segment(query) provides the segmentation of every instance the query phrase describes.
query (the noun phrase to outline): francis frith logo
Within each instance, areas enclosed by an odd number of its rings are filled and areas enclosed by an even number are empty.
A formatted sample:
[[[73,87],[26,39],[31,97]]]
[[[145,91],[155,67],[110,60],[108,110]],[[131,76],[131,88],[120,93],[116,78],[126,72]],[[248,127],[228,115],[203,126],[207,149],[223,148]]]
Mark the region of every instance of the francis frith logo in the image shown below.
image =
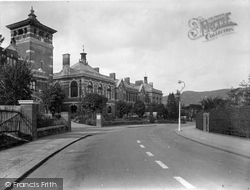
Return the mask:
[[[188,33],[188,37],[192,40],[199,39],[197,38],[204,37],[208,41],[216,38],[223,35],[233,33],[234,31],[234,26],[238,25],[237,24],[231,21],[229,17],[231,15],[230,11],[229,13],[225,13],[212,17],[208,19],[205,19],[201,17],[191,19],[189,22],[189,27],[190,25],[191,29]]]

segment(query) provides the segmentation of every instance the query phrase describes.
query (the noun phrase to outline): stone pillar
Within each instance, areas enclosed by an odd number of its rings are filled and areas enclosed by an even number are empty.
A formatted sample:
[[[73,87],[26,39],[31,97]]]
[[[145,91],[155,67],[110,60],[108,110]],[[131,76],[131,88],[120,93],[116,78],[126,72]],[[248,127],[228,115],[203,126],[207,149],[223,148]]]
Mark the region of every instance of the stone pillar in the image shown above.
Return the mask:
[[[209,113],[203,113],[203,130],[209,132]]]
[[[67,112],[61,112],[61,117],[63,117],[63,118],[67,123],[67,131],[70,132],[71,130],[71,112],[69,111]]]
[[[23,116],[28,117],[28,119],[31,123],[31,124],[32,130],[31,128],[32,136],[32,140],[36,140],[37,138],[37,121],[38,107],[38,103],[33,100],[19,100],[20,108],[21,106],[21,112],[25,115]]]
[[[97,113],[96,116],[96,126],[98,127],[102,127],[102,117],[101,113]]]

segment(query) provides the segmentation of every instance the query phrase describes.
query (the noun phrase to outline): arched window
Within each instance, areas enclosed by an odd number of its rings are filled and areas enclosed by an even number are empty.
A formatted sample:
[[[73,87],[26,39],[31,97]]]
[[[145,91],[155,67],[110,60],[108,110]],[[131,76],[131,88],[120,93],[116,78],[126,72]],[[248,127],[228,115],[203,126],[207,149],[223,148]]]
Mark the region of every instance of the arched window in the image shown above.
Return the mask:
[[[78,85],[76,81],[72,81],[71,84],[71,97],[77,97],[78,95]]]
[[[92,82],[88,82],[87,91],[87,93],[93,93],[93,86]]]
[[[99,84],[98,87],[98,94],[101,95],[102,95],[102,84]]]
[[[60,87],[60,83],[59,82],[55,82],[54,85],[54,87]]]
[[[107,97],[109,101],[111,98],[111,89],[110,84],[107,89]]]
[[[107,113],[112,113],[112,109],[111,106],[108,106]]]

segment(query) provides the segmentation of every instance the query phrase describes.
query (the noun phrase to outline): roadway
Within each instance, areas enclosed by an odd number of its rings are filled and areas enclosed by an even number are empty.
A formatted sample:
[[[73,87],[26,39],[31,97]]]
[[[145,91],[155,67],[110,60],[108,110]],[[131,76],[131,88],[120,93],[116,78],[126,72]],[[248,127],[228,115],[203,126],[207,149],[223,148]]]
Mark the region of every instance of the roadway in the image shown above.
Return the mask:
[[[177,135],[174,131],[178,126],[175,124],[162,125],[136,126],[128,126],[113,128],[85,128],[81,130],[85,132],[89,132],[93,135],[77,142],[73,144],[57,154],[28,176],[28,178],[63,178],[64,190],[101,189],[176,189],[214,189],[230,189],[235,190],[240,189],[250,189],[250,160],[194,142]]]

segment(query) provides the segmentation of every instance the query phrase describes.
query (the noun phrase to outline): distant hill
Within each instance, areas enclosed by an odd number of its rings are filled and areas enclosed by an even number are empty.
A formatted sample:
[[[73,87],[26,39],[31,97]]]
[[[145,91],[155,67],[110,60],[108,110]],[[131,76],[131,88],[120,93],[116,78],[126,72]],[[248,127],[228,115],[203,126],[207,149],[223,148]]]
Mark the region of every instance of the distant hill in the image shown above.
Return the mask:
[[[228,97],[227,94],[231,89],[219,89],[221,90],[207,91],[202,92],[188,91],[184,91],[181,95],[182,104],[183,102],[185,105],[194,104],[198,104],[201,99],[208,97],[219,96],[225,99]],[[167,100],[168,96],[163,96],[162,98],[162,102],[163,104],[167,104]]]

